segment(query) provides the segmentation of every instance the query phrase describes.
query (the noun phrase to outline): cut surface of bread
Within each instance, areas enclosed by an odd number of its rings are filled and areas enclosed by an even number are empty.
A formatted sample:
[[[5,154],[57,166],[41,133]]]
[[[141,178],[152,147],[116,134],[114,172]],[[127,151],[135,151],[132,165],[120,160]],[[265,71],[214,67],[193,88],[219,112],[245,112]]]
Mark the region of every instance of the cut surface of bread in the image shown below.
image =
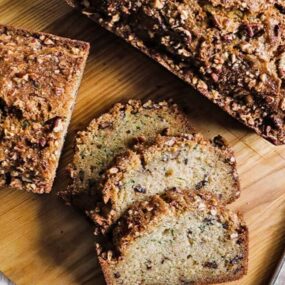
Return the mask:
[[[108,0],[66,0],[69,4],[78,9],[103,27],[119,36],[161,64],[173,73],[192,86],[231,115],[267,139],[275,144],[285,144],[285,126],[284,122],[285,110],[285,39],[283,31],[285,27],[285,4],[283,0],[261,0],[257,1],[249,0],[209,0],[205,1],[191,0],[178,0],[172,1],[158,0],[152,1],[146,0],[136,1]]]
[[[0,112],[0,186],[7,187],[39,193],[47,193],[51,190],[63,144],[71,116],[77,93],[89,51],[89,43],[63,38],[49,34],[32,32],[16,28],[0,25]]]
[[[149,201],[137,202],[129,210],[118,222],[110,238],[111,244],[97,244],[97,250],[102,268],[108,285],[123,285],[131,284],[156,285],[209,284],[237,280],[247,272],[248,246],[248,230],[241,217],[221,206],[208,194],[203,192],[198,194],[188,191],[177,190],[168,192],[161,196],[152,196]]]
[[[201,188],[210,192],[215,195],[218,199],[224,203],[229,203],[238,198],[240,193],[238,177],[236,167],[236,161],[232,150],[225,145],[221,137],[216,137],[211,141],[204,139],[202,135],[198,134],[190,134],[192,135],[170,136],[159,136],[154,144],[150,146],[142,147],[137,150],[129,151],[125,154],[119,157],[112,167],[107,171],[99,189],[101,196],[96,208],[90,212],[90,217],[98,224],[102,231],[106,229],[115,222],[132,203],[139,200],[144,200],[155,194],[159,194],[167,190],[174,188],[181,188],[194,189],[199,192]]]
[[[166,129],[169,134],[185,133],[193,131],[187,116],[180,111],[176,105],[165,102],[161,102],[157,104],[150,101],[143,104],[139,101],[131,100],[125,104],[118,103],[107,113],[92,121],[86,130],[79,133],[76,140],[75,151],[73,162],[70,168],[71,177],[73,181],[66,192],[58,193],[65,201],[85,210],[94,208],[94,200],[96,200],[96,194],[93,190],[98,186],[98,181],[115,157],[123,152],[138,140],[147,140],[147,142],[152,142],[158,134],[163,133]]]

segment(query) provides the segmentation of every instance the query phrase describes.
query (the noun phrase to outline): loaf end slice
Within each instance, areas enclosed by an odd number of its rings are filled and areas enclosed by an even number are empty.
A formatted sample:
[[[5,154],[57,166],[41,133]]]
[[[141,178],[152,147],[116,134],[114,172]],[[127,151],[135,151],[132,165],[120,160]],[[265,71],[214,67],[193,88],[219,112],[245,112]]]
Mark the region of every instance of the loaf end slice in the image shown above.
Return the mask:
[[[149,285],[154,284],[160,285],[167,284],[179,285],[186,284],[208,284],[231,281],[239,279],[247,272],[248,254],[248,230],[241,216],[234,213],[222,206],[210,195],[202,192],[198,194],[189,191],[177,190],[168,192],[160,196],[154,196],[148,201],[136,202],[123,217],[119,220],[110,237],[112,242],[107,245],[103,243],[97,245],[97,250],[102,268],[108,285],[141,284]]]
[[[133,202],[148,199],[151,195],[160,194],[170,189],[175,188],[195,189],[196,193],[203,189],[210,192],[219,199],[222,203],[230,203],[239,197],[240,193],[239,181],[236,166],[236,161],[232,150],[226,144],[220,135],[212,140],[207,140],[200,134],[190,134],[192,135],[170,136],[159,136],[154,144],[150,146],[143,146],[119,156],[111,168],[107,170],[98,189],[98,202],[96,207],[88,214],[91,218],[98,226],[98,231],[104,232],[130,207]]]
[[[0,150],[0,186],[7,187],[39,193],[47,193],[51,190],[66,132],[68,127],[79,86],[89,51],[89,43],[63,38],[53,35],[28,31],[11,27],[0,25],[0,68],[1,72],[0,97],[0,127],[1,131]]]
[[[155,103],[151,101],[143,103],[137,100],[131,100],[124,104],[118,103],[108,112],[93,120],[85,131],[79,132],[75,144],[75,152],[72,163],[69,169],[72,180],[68,189],[58,194],[67,202],[85,211],[89,209],[94,209],[94,204],[97,199],[98,194],[96,190],[98,188],[100,179],[104,172],[110,165],[116,156],[126,151],[126,149],[139,142],[152,143],[158,134],[165,133],[171,134],[186,133],[194,131],[187,116],[174,104],[166,102]]]
[[[66,0],[70,5],[78,9],[103,27],[119,36],[135,47],[155,60],[193,87],[232,116],[255,131],[266,139],[277,145],[285,143],[285,86],[285,40],[282,32],[285,28],[285,4],[280,1],[222,1],[218,0],[204,1],[191,0],[177,1],[140,1]]]

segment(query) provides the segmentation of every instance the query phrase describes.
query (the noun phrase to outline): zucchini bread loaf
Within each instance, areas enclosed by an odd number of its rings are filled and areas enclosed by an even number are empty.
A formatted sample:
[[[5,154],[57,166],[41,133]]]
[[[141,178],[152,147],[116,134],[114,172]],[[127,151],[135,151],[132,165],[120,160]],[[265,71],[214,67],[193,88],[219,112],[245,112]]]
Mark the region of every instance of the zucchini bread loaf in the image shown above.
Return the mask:
[[[186,115],[178,109],[177,105],[172,104],[165,102],[161,102],[157,104],[150,101],[143,104],[139,101],[131,100],[125,104],[118,103],[107,113],[92,121],[86,130],[78,133],[75,146],[75,152],[72,164],[69,169],[72,180],[72,182],[67,190],[58,194],[67,202],[85,211],[94,209],[94,204],[97,199],[97,189],[100,178],[116,156],[125,152],[127,148],[131,146],[138,141],[147,140],[148,144],[152,142],[158,134],[165,132],[174,135],[181,133],[191,133],[193,130]]]
[[[95,209],[90,212],[90,217],[95,221],[98,226],[98,231],[105,232],[134,202],[148,199],[151,195],[160,194],[172,188],[193,189],[199,192],[202,188],[210,192],[225,204],[234,201],[240,194],[238,178],[236,167],[236,162],[232,151],[224,145],[221,138],[217,137],[210,141],[205,139],[199,134],[175,137],[167,136],[159,136],[156,141],[152,146],[139,148],[138,151],[130,151],[118,158],[116,162],[106,173],[98,192],[101,196]]]
[[[177,191],[168,192],[161,196],[153,196],[149,201],[137,202],[129,210],[118,222],[110,237],[111,243],[102,242],[97,245],[97,250],[102,268],[108,285],[125,285],[133,284],[155,285],[209,284],[230,281],[238,279],[246,273],[247,269],[248,247],[248,231],[241,217],[221,206],[208,194],[203,193],[195,194],[188,191]]]
[[[277,0],[242,1],[234,0],[207,0],[203,1],[193,0],[142,0],[138,1],[114,0],[66,0],[69,4],[79,9],[102,26],[120,36],[137,48],[153,58],[182,79],[190,84],[231,115],[251,128],[274,144],[285,144],[284,126],[285,96],[285,1]]]
[[[89,49],[88,43],[63,38],[48,34],[31,32],[24,30],[0,25],[0,124],[0,186],[8,187],[40,193],[47,193],[51,190],[65,136],[71,116],[77,92],[83,72]]]

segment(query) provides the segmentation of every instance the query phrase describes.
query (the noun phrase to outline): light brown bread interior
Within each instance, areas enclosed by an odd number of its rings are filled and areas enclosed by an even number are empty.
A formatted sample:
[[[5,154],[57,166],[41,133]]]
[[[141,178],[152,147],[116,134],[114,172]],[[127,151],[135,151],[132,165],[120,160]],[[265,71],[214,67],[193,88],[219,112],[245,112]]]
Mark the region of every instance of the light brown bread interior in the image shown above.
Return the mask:
[[[194,189],[198,192],[203,188],[213,194],[223,203],[230,203],[239,197],[240,193],[238,177],[236,167],[236,162],[232,150],[223,144],[221,144],[221,138],[216,137],[213,141],[205,140],[201,134],[193,134],[191,135],[183,135],[178,137],[166,136],[159,136],[152,146],[141,147],[138,151],[130,151],[118,158],[112,167],[106,172],[105,177],[102,181],[100,190],[101,196],[100,200],[95,208],[90,213],[90,217],[98,224],[99,228],[103,231],[107,230],[134,202],[148,199],[151,195],[160,194],[172,188],[181,188]]]
[[[75,144],[75,152],[72,163],[69,169],[72,181],[68,189],[59,194],[65,201],[85,211],[89,209],[94,209],[94,204],[97,199],[97,195],[96,191],[100,179],[104,172],[110,165],[115,157],[123,152],[139,140],[151,143],[158,134],[165,132],[174,135],[180,133],[186,133],[194,131],[188,118],[175,104],[164,102],[156,103],[149,101],[143,104],[139,101],[135,100],[131,100],[124,104],[118,103],[108,112],[93,120],[85,131],[79,132]]]
[[[135,203],[125,215],[119,221],[113,232],[113,246],[108,250],[100,245],[97,246],[100,261],[108,285],[127,284],[161,285],[168,284],[176,285],[187,284],[209,284],[227,281],[236,280],[246,273],[247,264],[248,240],[247,229],[241,217],[217,204],[216,200],[203,193],[197,195],[188,191],[171,191],[161,197],[155,196],[148,201]]]

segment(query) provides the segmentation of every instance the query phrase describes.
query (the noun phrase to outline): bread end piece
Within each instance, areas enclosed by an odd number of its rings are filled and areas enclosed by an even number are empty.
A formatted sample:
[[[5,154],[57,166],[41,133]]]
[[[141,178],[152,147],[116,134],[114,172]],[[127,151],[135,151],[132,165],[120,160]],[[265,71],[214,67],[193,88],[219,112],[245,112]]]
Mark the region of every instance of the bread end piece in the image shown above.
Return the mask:
[[[104,28],[122,38],[133,46],[159,63],[171,72],[190,85],[233,117],[275,145],[285,144],[284,119],[285,114],[284,81],[284,70],[285,52],[283,48],[284,42],[281,31],[284,26],[284,6],[274,2],[262,1],[255,6],[249,1],[230,2],[220,1],[215,1],[200,3],[202,1],[179,1],[175,2],[155,1],[155,3],[143,1],[138,4],[134,1],[94,1],[69,1],[69,4],[93,20]],[[267,24],[272,19],[277,19],[275,33],[272,26]],[[248,12],[251,19],[247,24],[242,20]],[[237,11],[243,16],[234,19],[231,14]],[[224,19],[231,19],[231,24],[225,24]],[[270,56],[273,50],[277,51],[275,57]],[[261,46],[263,51],[262,55],[258,52]],[[170,20],[175,17],[175,24]]]
[[[1,165],[0,186],[29,191],[41,194],[50,192],[51,190],[64,140],[71,117],[77,93],[89,51],[89,44],[85,42],[64,38],[49,34],[29,31],[8,26],[0,25],[1,56],[5,59],[5,64],[0,64],[1,74],[1,87],[0,106],[1,118],[0,122],[3,133],[0,149]]]

